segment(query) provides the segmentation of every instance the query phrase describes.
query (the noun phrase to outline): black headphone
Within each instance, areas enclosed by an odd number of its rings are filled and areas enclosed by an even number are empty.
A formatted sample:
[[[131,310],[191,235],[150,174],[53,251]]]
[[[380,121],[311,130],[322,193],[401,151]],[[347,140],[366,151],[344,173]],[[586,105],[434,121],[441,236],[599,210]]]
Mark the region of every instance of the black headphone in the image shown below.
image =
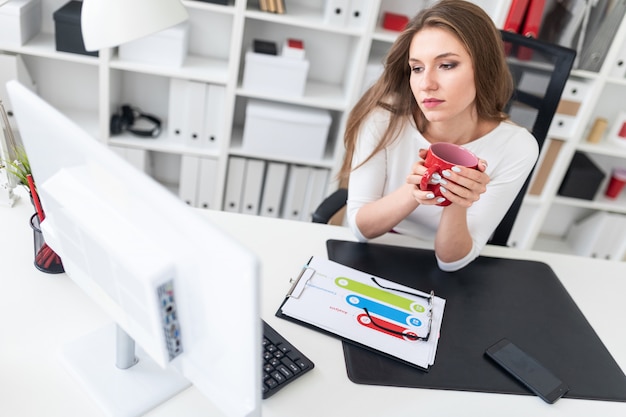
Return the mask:
[[[142,113],[139,109],[131,107],[130,105],[123,105],[119,111],[111,117],[110,126],[110,130],[112,135],[120,134],[126,130],[135,135],[143,137],[157,137],[161,131],[161,123],[160,119],[153,115]],[[153,124],[152,128],[148,130],[133,128],[134,123],[141,119],[147,120]]]

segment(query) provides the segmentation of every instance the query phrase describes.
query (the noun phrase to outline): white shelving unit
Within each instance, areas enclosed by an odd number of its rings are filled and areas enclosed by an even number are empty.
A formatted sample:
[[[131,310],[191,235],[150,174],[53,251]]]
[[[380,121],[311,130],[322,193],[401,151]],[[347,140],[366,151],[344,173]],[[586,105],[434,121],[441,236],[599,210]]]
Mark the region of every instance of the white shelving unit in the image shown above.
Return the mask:
[[[23,46],[8,45],[0,38],[0,52],[21,55],[42,97],[70,117],[100,141],[118,150],[130,159],[140,162],[141,167],[175,193],[181,193],[181,165],[185,160],[210,161],[213,165],[209,184],[196,186],[210,188],[210,197],[193,205],[221,209],[226,189],[229,157],[241,157],[327,170],[329,181],[325,194],[337,187],[333,179],[340,165],[343,154],[343,130],[348,113],[370,79],[376,75],[375,69],[398,34],[381,28],[384,11],[413,15],[431,0],[374,0],[357,2],[363,7],[360,24],[331,24],[325,17],[330,0],[286,0],[286,14],[260,12],[257,0],[233,0],[226,6],[199,1],[183,0],[190,14],[189,54],[181,68],[143,64],[121,60],[117,48],[102,50],[98,57],[56,52],[52,13],[65,4],[68,0],[42,0],[42,31]],[[566,137],[549,137],[548,141],[557,140],[563,143],[540,194],[526,196],[511,244],[517,247],[569,251],[563,237],[572,223],[595,211],[607,211],[626,214],[626,195],[612,202],[600,196],[591,201],[561,197],[556,193],[575,151],[585,152],[604,168],[626,165],[626,149],[611,145],[604,139],[600,144],[588,144],[584,138],[596,117],[606,117],[613,124],[626,94],[626,78],[610,77],[611,69],[620,54],[626,34],[626,19],[621,24],[600,71],[594,72],[574,70],[571,79],[589,86],[575,126]],[[262,100],[329,111],[332,119],[324,155],[321,159],[288,158],[247,151],[241,146],[246,104],[251,99]],[[249,91],[242,84],[246,53],[255,38],[274,41],[279,45],[289,36],[303,40],[310,65],[304,95],[295,99]],[[190,80],[224,87],[223,114],[220,129],[223,134],[212,148],[193,147],[167,134],[171,79]],[[142,139],[127,133],[117,136],[110,136],[109,121],[120,106],[128,103],[163,119],[163,131],[157,139]],[[498,0],[476,0],[501,28],[511,2]]]
[[[527,195],[524,201],[523,212],[524,219],[516,224],[516,237],[520,239],[512,243],[519,247],[564,253],[572,253],[572,244],[567,240],[568,233],[573,225],[598,212],[605,212],[626,215],[626,194],[622,193],[617,199],[608,199],[604,194],[613,167],[626,167],[626,147],[611,142],[607,136],[621,111],[626,110],[623,97],[626,97],[626,78],[612,76],[611,74],[618,61],[624,58],[624,49],[626,45],[626,18],[622,20],[599,71],[593,72],[573,69],[567,87],[573,85],[584,85],[582,97],[577,99],[581,104],[573,128],[565,135],[549,134],[544,151],[550,141],[561,141],[562,145],[549,174],[542,191],[536,195]],[[587,155],[606,175],[593,199],[589,200],[560,196],[558,191],[573,157],[576,152],[581,152]],[[586,139],[597,117],[608,119],[608,126],[601,140],[596,143],[591,143]],[[622,238],[626,240],[626,230]],[[612,259],[608,259],[622,261],[626,259]]]

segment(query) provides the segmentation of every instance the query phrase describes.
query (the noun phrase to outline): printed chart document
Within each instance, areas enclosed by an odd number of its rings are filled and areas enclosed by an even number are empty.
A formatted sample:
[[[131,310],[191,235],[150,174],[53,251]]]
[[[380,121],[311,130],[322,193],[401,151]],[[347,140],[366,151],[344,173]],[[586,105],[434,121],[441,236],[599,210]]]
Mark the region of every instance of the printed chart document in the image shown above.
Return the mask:
[[[425,369],[434,364],[436,352],[445,305],[445,300],[431,293],[419,291],[357,270],[326,259],[312,257],[293,284],[283,303],[277,312],[277,316],[301,322],[348,340],[394,357],[412,365]]]

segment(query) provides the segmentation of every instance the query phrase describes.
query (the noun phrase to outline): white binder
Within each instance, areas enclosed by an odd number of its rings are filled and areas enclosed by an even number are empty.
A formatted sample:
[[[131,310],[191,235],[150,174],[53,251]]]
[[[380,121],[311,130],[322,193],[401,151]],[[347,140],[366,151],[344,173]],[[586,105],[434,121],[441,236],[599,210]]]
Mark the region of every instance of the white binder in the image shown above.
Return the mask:
[[[301,219],[307,193],[307,187],[311,168],[306,166],[291,165],[289,171],[286,189],[284,198],[283,215],[282,217],[286,219],[297,220]]]
[[[608,213],[604,212],[596,212],[591,215],[573,224],[567,233],[566,240],[569,245],[573,250],[576,255],[590,257],[594,253],[594,249],[601,232]]]
[[[312,219],[312,214],[322,201],[324,197],[327,185],[328,177],[328,170],[323,168],[311,168],[307,189],[307,193],[302,213],[301,220],[310,222]]]
[[[188,105],[187,92],[189,85],[187,81],[175,78],[171,78],[170,81],[169,97],[168,120],[167,128],[168,136],[171,140],[181,143],[187,136],[186,121],[186,115],[188,112]]]
[[[596,258],[617,261],[621,261],[625,254],[626,250],[626,216],[614,213],[601,212],[604,220],[595,242],[591,256]]]
[[[197,207],[207,209],[218,209],[215,198],[217,181],[218,167],[218,160],[211,158],[199,158],[200,161],[199,166],[199,171],[197,179],[198,183],[197,190]]]
[[[615,0],[613,5],[592,39],[589,43],[585,43],[584,49],[580,52],[580,60],[578,69],[598,72],[600,70],[612,41],[626,12],[626,0]]]
[[[224,126],[225,91],[225,87],[221,85],[211,84],[206,84],[206,91],[204,113],[204,120],[203,129],[201,137],[201,146],[208,149],[218,149],[223,136]]]
[[[200,158],[194,156],[182,155],[181,158],[181,163],[179,185],[179,198],[189,205],[195,207],[197,206],[197,186],[200,162]]]
[[[348,13],[350,9],[350,0],[326,0],[325,3],[324,19],[327,24],[334,26],[338,26],[343,27],[348,23]]]
[[[227,172],[226,185],[224,199],[223,210],[229,212],[241,212],[241,205],[243,186],[243,182],[245,177],[246,165],[246,159],[242,157],[230,156]]]
[[[623,238],[626,234],[626,216],[608,212],[598,211],[574,224],[568,232],[566,239],[569,245],[577,255],[618,261],[622,259],[626,253],[626,239]]]
[[[368,3],[371,3],[371,0],[350,0],[349,8],[348,12],[347,19],[348,26],[355,27],[363,27],[369,11],[368,7]]]
[[[150,164],[149,151],[142,149],[138,149],[119,146],[113,146],[109,145],[109,148],[115,152],[136,168],[145,173],[150,174]]]
[[[574,42],[575,36],[579,31],[587,6],[585,1],[576,1],[572,2],[564,3],[568,14],[568,18],[564,28],[560,32],[556,41],[559,45],[572,48],[576,48]]]
[[[611,77],[622,78],[626,77],[626,40],[624,40],[619,52],[616,58],[611,67],[611,70],[609,74]]]
[[[263,160],[247,159],[245,177],[243,184],[243,188],[241,208],[242,213],[254,215],[258,216],[264,177],[265,163]]]
[[[265,178],[259,215],[269,217],[279,217],[280,213],[282,197],[286,179],[288,166],[286,163],[274,162],[268,162]]]
[[[205,111],[205,105],[207,85],[205,83],[193,81],[188,81],[189,85],[187,92],[187,109],[185,122],[187,128],[186,137],[184,141],[187,145],[200,147],[204,144],[201,138],[204,129]]]

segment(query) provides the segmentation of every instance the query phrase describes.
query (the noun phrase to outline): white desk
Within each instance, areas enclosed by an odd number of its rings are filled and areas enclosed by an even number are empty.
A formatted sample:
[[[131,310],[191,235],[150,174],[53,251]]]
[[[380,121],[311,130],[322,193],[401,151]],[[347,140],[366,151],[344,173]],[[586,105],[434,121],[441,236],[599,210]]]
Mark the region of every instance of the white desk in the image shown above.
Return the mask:
[[[325,241],[330,238],[353,240],[348,230],[340,227],[206,211],[207,216],[247,244],[262,259],[262,316],[316,363],[315,369],[263,403],[264,416],[296,417],[319,416],[395,416],[406,415],[441,416],[604,416],[626,416],[626,403],[563,399],[550,406],[534,396],[493,394],[404,388],[391,388],[357,385],[347,379],[340,341],[278,318],[274,314],[289,286],[289,278],[295,275],[311,255],[326,256]],[[33,267],[32,234],[27,220],[33,212],[29,202],[23,199],[13,208],[0,207],[0,279],[4,299],[0,305],[3,331],[0,341],[0,417],[41,416],[102,416],[101,412],[84,393],[79,385],[63,368],[57,357],[57,350],[66,342],[109,322],[107,316],[65,275],[50,275],[39,272]],[[545,253],[513,250],[499,247],[486,247],[484,255],[545,261],[552,267],[622,369],[626,369],[626,332],[623,321],[626,316],[626,264]],[[193,386],[150,413],[151,417],[180,416],[187,417],[217,415],[215,409]],[[387,243],[419,246],[416,242],[403,236],[391,235],[378,240]]]

